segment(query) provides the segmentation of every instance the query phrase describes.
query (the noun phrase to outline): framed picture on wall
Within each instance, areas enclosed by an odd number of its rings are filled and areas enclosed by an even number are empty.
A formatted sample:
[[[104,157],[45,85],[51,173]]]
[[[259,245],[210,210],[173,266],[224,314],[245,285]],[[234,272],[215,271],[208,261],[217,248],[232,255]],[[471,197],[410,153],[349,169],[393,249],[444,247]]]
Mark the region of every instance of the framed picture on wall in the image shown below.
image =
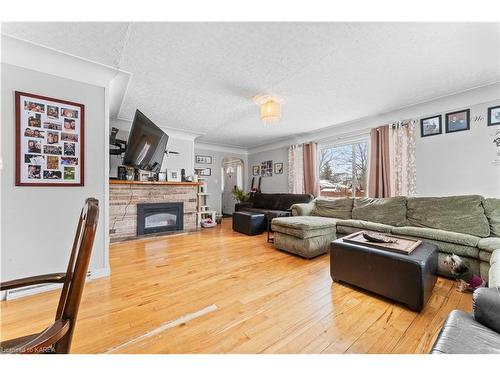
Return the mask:
[[[255,176],[259,176],[260,174],[260,166],[256,165],[255,164],[252,168],[252,175]]]
[[[283,174],[283,163],[275,163],[274,166],[274,173],[277,174]]]
[[[449,133],[463,131],[470,129],[470,110],[468,109],[445,114],[446,116],[446,133]]]
[[[500,106],[494,106],[496,107],[492,107],[488,108],[488,126],[500,125]]]
[[[273,164],[272,160],[270,160],[261,163],[261,176],[264,177],[271,177],[273,174]]]
[[[15,96],[16,119],[15,123],[16,139],[16,186],[84,186],[84,131],[85,105],[59,99],[16,91]]]
[[[442,133],[442,129],[441,115],[425,118],[420,120],[421,133],[421,137],[425,137],[435,135],[441,134]]]
[[[195,174],[196,174],[201,177],[211,176],[211,168],[195,168]]]
[[[195,158],[195,163],[198,164],[212,164],[212,157],[210,156],[196,155]]]

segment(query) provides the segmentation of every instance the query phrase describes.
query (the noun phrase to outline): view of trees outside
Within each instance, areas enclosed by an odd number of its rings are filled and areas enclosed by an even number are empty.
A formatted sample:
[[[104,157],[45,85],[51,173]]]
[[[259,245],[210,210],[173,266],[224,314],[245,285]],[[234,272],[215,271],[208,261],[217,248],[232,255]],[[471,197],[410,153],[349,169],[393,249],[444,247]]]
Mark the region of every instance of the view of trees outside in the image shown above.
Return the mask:
[[[363,197],[366,196],[366,188],[368,165],[368,148],[366,142],[358,143],[321,149],[319,157],[320,185],[320,196],[342,197],[349,196]]]

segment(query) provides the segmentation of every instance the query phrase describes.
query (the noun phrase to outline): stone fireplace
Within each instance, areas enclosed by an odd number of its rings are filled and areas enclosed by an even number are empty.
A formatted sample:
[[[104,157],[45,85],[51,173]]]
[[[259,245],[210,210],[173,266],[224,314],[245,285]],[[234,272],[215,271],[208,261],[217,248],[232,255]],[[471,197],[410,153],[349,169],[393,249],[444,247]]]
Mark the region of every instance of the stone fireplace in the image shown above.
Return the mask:
[[[109,234],[111,242],[128,240],[137,238],[143,234],[165,233],[180,232],[187,232],[197,230],[196,217],[198,202],[198,182],[155,182],[110,180],[109,189],[110,204],[109,209]],[[145,217],[141,219],[141,212]]]

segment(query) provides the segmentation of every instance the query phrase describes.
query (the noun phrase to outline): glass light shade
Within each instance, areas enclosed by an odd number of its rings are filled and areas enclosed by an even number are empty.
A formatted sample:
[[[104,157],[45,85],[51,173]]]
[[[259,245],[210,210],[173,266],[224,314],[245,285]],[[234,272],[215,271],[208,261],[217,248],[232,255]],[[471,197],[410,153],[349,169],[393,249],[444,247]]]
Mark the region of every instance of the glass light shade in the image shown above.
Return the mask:
[[[267,123],[279,121],[281,118],[281,104],[273,99],[270,99],[265,102],[261,104],[261,109],[260,113],[262,121]]]

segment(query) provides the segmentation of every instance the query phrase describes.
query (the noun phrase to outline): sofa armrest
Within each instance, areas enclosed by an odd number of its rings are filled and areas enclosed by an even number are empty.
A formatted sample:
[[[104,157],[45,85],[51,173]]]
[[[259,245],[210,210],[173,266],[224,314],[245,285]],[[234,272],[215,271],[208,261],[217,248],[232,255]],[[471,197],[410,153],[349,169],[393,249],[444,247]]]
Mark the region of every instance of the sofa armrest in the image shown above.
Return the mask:
[[[476,321],[493,330],[500,333],[500,288],[478,288],[473,295],[473,314]]]
[[[307,203],[302,203],[294,204],[291,206],[292,216],[310,216],[315,206],[315,202],[311,202]]]
[[[235,206],[235,212],[242,211],[244,211],[245,208],[249,208],[253,206],[252,205],[250,202],[244,202],[242,203],[236,203]]]

